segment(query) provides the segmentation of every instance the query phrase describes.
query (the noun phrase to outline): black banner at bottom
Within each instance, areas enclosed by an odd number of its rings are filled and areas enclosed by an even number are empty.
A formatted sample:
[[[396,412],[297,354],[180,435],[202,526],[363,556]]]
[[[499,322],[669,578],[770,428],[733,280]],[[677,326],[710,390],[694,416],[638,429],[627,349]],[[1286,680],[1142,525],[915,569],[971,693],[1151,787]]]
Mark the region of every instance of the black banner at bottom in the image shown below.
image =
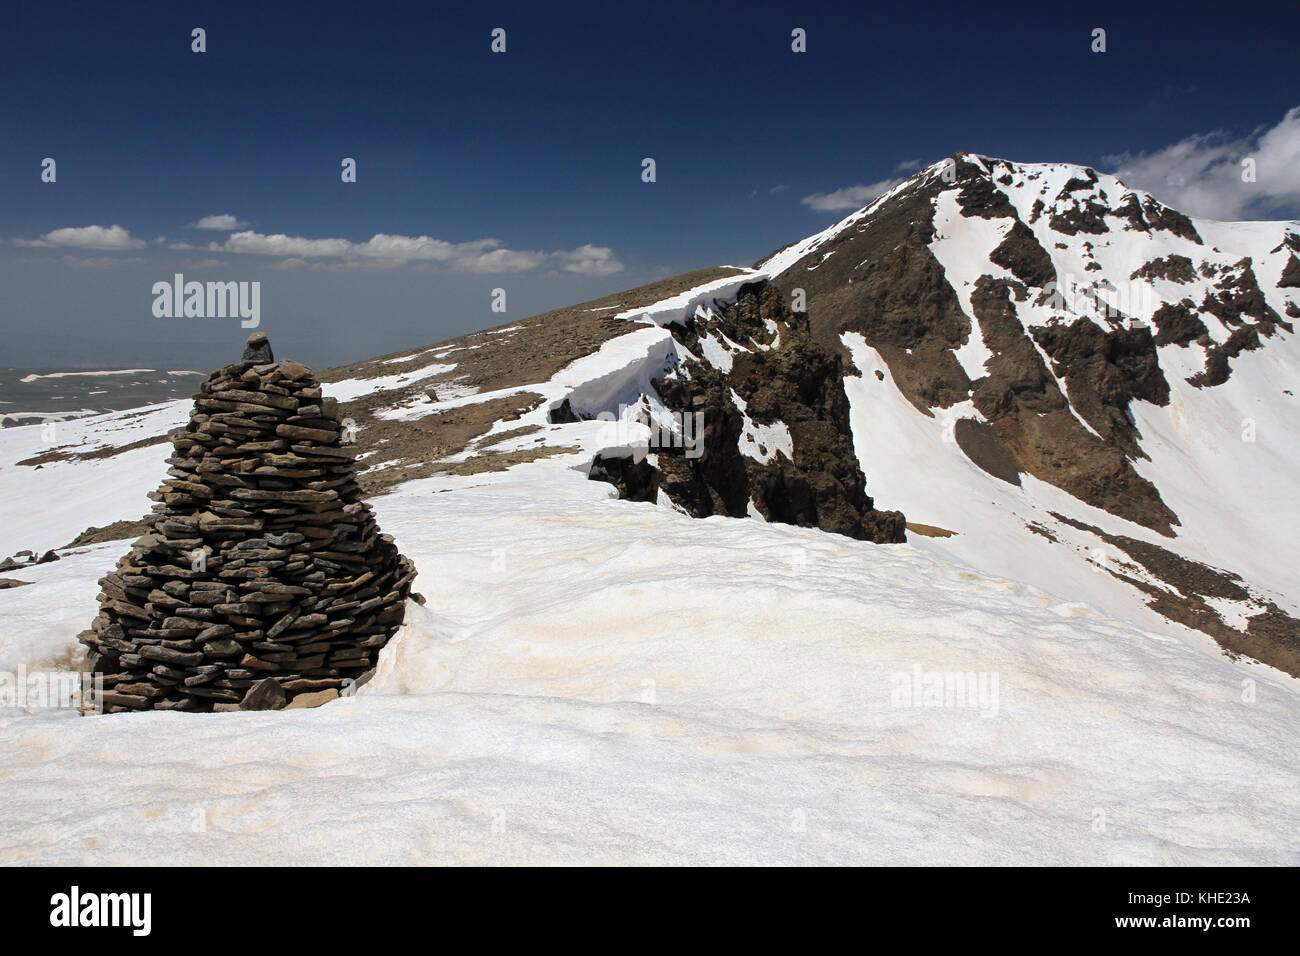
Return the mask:
[[[192,941],[257,931],[321,936],[331,944],[377,940],[374,933],[428,933],[432,927],[478,924],[495,913],[485,929],[492,938],[513,931],[536,938],[614,923],[644,931],[649,939],[689,921],[709,936],[744,937],[790,926],[823,931],[840,923],[921,936],[926,942],[1042,940],[1045,933],[1073,941],[1099,938],[1184,941],[1193,935],[1230,943],[1262,931],[1271,936],[1286,930],[1293,871],[1278,869],[873,869],[781,872],[736,870],[611,871],[550,870],[543,881],[531,872],[470,870],[209,868],[165,869],[11,869],[3,903],[7,926],[20,934],[67,936],[69,942],[110,941],[123,945]]]

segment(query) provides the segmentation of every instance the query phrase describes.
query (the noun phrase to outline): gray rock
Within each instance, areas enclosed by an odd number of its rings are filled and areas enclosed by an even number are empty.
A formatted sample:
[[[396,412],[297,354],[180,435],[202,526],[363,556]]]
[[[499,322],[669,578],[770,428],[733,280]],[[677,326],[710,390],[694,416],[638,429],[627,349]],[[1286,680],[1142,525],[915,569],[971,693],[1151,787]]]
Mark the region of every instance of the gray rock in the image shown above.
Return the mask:
[[[267,335],[262,332],[255,332],[249,335],[241,360],[244,363],[252,363],[256,365],[268,364],[274,361],[272,350]]]
[[[183,667],[192,667],[203,663],[203,654],[196,652],[183,652],[159,646],[148,645],[141,648],[139,652],[140,656],[145,659]]]
[[[214,658],[234,657],[243,654],[243,645],[232,639],[225,638],[206,642],[203,646],[204,655]]]

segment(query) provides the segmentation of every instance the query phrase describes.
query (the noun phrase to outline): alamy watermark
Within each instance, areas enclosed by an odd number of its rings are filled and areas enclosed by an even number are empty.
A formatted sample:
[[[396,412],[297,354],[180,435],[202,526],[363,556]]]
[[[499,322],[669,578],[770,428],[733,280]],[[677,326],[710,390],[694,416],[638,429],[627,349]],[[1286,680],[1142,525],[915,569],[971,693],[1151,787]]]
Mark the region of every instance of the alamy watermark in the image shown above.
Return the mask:
[[[151,291],[155,298],[152,306],[153,316],[160,318],[216,318],[239,317],[243,328],[256,328],[260,323],[260,281],[210,281],[206,282],[186,281],[182,273],[176,273],[172,281],[163,280],[154,283]]]
[[[651,452],[682,449],[687,459],[696,459],[702,456],[704,449],[704,412],[669,412],[646,421],[645,407],[620,405],[618,414],[608,411],[600,412],[595,419],[604,423],[599,440],[607,447],[631,447],[638,450],[644,437],[640,429],[649,429],[647,450]]]
[[[147,892],[117,893],[84,893],[74,884],[67,893],[57,893],[51,896],[50,925],[57,928],[100,927],[131,928],[133,936],[140,937],[151,935],[152,894]]]
[[[891,706],[902,708],[928,708],[971,709],[980,711],[982,717],[996,717],[999,709],[999,675],[998,671],[980,672],[928,670],[918,663],[909,671],[897,671],[892,676]]]
[[[99,673],[68,671],[28,671],[24,665],[14,671],[0,671],[0,709],[49,710],[69,709],[85,713],[90,712],[101,713],[103,698],[103,675]]]

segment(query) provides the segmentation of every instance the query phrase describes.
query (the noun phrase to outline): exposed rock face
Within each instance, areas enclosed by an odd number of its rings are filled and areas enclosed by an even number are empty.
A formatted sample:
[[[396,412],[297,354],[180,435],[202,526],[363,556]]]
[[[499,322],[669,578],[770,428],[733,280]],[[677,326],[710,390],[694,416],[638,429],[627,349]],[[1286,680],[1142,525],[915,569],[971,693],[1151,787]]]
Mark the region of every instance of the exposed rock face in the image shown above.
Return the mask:
[[[1130,275],[1130,279],[1163,279],[1173,282],[1183,284],[1195,281],[1196,273],[1191,259],[1177,254],[1150,260]]]
[[[893,389],[939,427],[973,465],[1008,486],[1030,487],[1026,475],[1055,486],[1080,501],[1158,533],[1177,547],[1183,522],[1162,496],[1138,422],[1157,418],[1150,409],[1184,405],[1189,385],[1208,391],[1228,381],[1239,358],[1293,332],[1300,305],[1274,291],[1300,287],[1300,235],[1290,229],[1272,252],[1233,253],[1214,223],[1201,224],[1108,176],[1066,164],[1019,164],[962,152],[923,171],[834,227],[756,263],[785,301],[798,290],[806,294],[812,338],[825,348],[887,367]],[[1136,566],[1116,575],[1147,596],[1158,613],[1213,635],[1229,652],[1243,652],[1296,673],[1297,622],[1265,593],[1242,586],[1219,595],[1186,590],[1174,560],[1146,561],[1130,554]],[[1250,626],[1230,626],[1215,601],[1236,603]],[[867,407],[856,427],[871,429]],[[888,449],[872,449],[888,469]],[[1049,528],[1025,525],[1052,540]]]
[[[90,648],[89,669],[103,676],[105,711],[267,709],[281,707],[297,695],[338,688],[366,673],[401,621],[415,569],[380,532],[368,506],[360,500],[353,451],[344,443],[337,412],[307,367],[289,361],[273,362],[265,334],[251,336],[242,362],[216,370],[201,387],[188,426],[170,435],[174,448],[167,479],[152,496],[157,502],[148,532],[101,582],[101,612],[81,639]]]
[[[866,480],[854,454],[841,356],[811,340],[806,316],[792,313],[770,285],[757,283],[741,287],[736,302],[668,327],[679,344],[696,357],[714,352],[715,361],[688,360],[655,385],[665,405],[679,416],[699,413],[703,418],[701,454],[688,457],[686,443],[654,446],[655,463],[620,456],[597,459],[591,476],[614,483],[626,499],[654,501],[661,492],[684,511],[699,518],[714,514],[742,517],[755,513],[767,520],[810,527],[876,542],[905,541],[905,519],[900,512],[877,510],[865,490]]]
[[[1177,303],[1162,303],[1152,316],[1152,322],[1157,330],[1154,342],[1156,346],[1171,344],[1187,347],[1189,343],[1199,340],[1209,341],[1208,329],[1204,323],[1196,314],[1194,303],[1188,299],[1184,299]]]
[[[1225,342],[1206,346],[1205,370],[1187,379],[1189,383],[1201,388],[1222,385],[1231,376],[1231,361],[1245,351],[1261,348],[1261,339],[1273,336],[1280,327],[1291,333],[1295,328],[1268,305],[1259,286],[1250,258],[1246,258],[1228,268],[1213,272],[1220,277],[1212,291],[1207,291],[1199,309],[1215,318],[1231,332]]]
[[[1063,523],[1088,532],[1117,549],[1125,558],[1105,568],[1108,573],[1140,590],[1149,598],[1148,606],[1167,617],[1210,635],[1231,655],[1246,655],[1294,675],[1300,674],[1300,621],[1288,614],[1271,601],[1253,594],[1239,575],[1183,557],[1165,548],[1123,535],[1109,534],[1091,525],[1052,511],[1052,517]],[[1230,627],[1210,602],[1216,600],[1242,602],[1255,608],[1256,612],[1248,616],[1244,627]],[[1153,580],[1141,580],[1138,576],[1143,570]]]
[[[1293,254],[1289,259],[1281,275],[1278,285],[1283,288],[1296,288],[1300,287],[1300,259]]]
[[[1056,279],[1056,271],[1047,252],[1039,245],[1032,232],[1017,218],[1006,238],[990,255],[990,261],[1005,268],[1028,286],[1044,287]]]
[[[855,331],[883,357],[901,391],[924,414],[970,400],[987,424],[961,428],[959,444],[978,466],[1014,484],[1022,472],[1056,485],[1082,500],[1169,535],[1178,521],[1152,484],[1136,473],[1131,460],[1141,454],[1126,413],[1132,397],[1167,402],[1167,389],[1149,332],[1131,333],[1116,322],[1097,324],[1090,320],[1039,329],[1032,338],[1017,311],[1053,290],[1058,278],[1048,253],[988,171],[961,154],[952,158],[952,182],[934,177],[874,209],[858,228],[845,229],[812,256],[816,271],[795,266],[773,281],[786,296],[797,286],[807,290],[813,337],[838,351],[842,334]],[[954,189],[961,216],[1007,223],[1005,236],[990,255],[990,274],[978,278],[971,294],[971,308],[980,327],[977,333],[933,251],[935,205],[942,192]],[[1065,235],[1102,233],[1109,230],[1093,177],[1072,178],[1039,214],[1052,216],[1051,228]],[[977,334],[991,354],[984,366],[984,376],[973,382],[954,355]],[[1180,228],[1178,217],[1135,202],[1132,212],[1142,229]],[[1060,378],[1044,365],[1043,351],[1055,360]],[[1011,273],[1012,278],[994,278],[996,266]],[[1095,435],[1080,423],[1081,417],[1098,431]]]
[[[986,366],[988,373],[971,387],[974,407],[988,419],[997,440],[1022,471],[1062,486],[1084,501],[1168,534],[1177,517],[1162,501],[1156,489],[1135,471],[1124,449],[1133,447],[1132,430],[1124,414],[1131,391],[1137,387],[1158,395],[1164,381],[1155,365],[1157,384],[1149,381],[1149,366],[1142,362],[1142,338],[1130,341],[1123,332],[1104,332],[1092,322],[1038,329],[1043,349],[1065,373],[1070,395],[1066,396],[1017,316],[1014,293],[1006,281],[980,277],[971,300],[987,346],[996,353]],[[1139,357],[1120,366],[1112,360],[1134,350]],[[1150,332],[1145,330],[1150,364],[1155,364]],[[1075,416],[1076,412],[1091,424],[1098,434],[1091,433]]]
[[[1054,375],[1064,380],[1078,412],[1099,435],[1115,440],[1127,456],[1136,457],[1140,454],[1137,444],[1138,434],[1125,413],[1132,400],[1139,399],[1161,406],[1169,403],[1169,387],[1160,367],[1152,333],[1148,327],[1104,329],[1093,322],[1080,319],[1069,324],[1061,323],[1035,328],[1032,333],[1035,340],[1052,361]]]

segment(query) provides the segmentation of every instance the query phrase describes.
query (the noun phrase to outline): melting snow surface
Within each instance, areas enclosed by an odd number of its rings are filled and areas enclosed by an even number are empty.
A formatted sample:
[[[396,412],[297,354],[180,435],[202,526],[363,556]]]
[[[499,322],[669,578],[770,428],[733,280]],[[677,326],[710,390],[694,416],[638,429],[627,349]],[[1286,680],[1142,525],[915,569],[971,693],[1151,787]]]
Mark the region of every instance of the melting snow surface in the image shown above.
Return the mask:
[[[1249,669],[1008,580],[986,576],[909,545],[884,547],[755,520],[691,519],[666,509],[609,500],[607,487],[548,461],[506,474],[414,482],[374,501],[382,526],[416,562],[428,607],[409,605],[407,623],[383,653],[378,675],[357,697],[305,711],[202,715],[155,713],[79,718],[65,712],[12,713],[0,721],[0,862],[86,864],[279,863],[991,863],[1300,863],[1300,761],[1292,742],[1300,705],[1293,682],[1261,667]],[[0,663],[9,668],[57,663],[94,610],[94,582],[124,545],[120,542],[29,570],[34,586],[0,592]],[[970,675],[972,696],[925,692],[937,676]],[[1242,703],[1242,677],[1256,679],[1255,701]]]
[[[337,382],[324,384],[324,394],[341,402],[352,401],[362,396],[401,387],[454,370],[457,365],[453,364],[432,364],[412,371],[367,379],[350,379]]]
[[[48,373],[44,374],[32,373],[19,380],[23,383],[30,383],[43,379],[112,375],[123,375],[152,372],[154,369],[118,369],[114,370],[86,371],[75,371]]]

